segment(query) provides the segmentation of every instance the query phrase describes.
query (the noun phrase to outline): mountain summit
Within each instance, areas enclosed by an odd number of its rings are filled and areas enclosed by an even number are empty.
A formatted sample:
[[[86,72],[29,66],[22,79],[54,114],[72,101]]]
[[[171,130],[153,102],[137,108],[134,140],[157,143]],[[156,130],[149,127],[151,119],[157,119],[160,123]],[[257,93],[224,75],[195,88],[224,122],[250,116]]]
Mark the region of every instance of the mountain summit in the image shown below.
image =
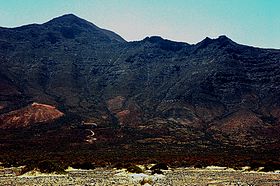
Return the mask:
[[[81,32],[86,32],[98,35],[100,34],[99,38],[103,35],[107,37],[111,40],[113,40],[121,42],[125,42],[125,40],[118,35],[110,31],[103,29],[102,29],[91,23],[72,14],[68,14],[55,18],[48,22],[42,25],[56,29],[60,29],[63,35],[63,36],[73,38],[75,34],[77,34]]]
[[[198,152],[238,152],[270,153],[279,150],[280,144],[280,50],[261,49],[238,44],[225,36],[214,39],[207,38],[195,45],[167,40],[157,36],[148,37],[141,41],[127,42],[115,33],[101,28],[72,14],[67,14],[40,25],[29,25],[17,28],[0,28],[0,122],[3,141],[10,141],[6,144],[1,144],[8,154],[11,145],[24,143],[17,140],[23,138],[26,133],[16,133],[13,137],[8,131],[20,127],[22,131],[27,130],[32,133],[43,130],[40,137],[36,136],[26,138],[25,144],[42,144],[37,147],[43,146],[52,149],[52,145],[59,142],[64,144],[60,150],[64,152],[70,149],[83,149],[83,153],[95,149],[96,156],[102,154],[110,147],[117,155],[120,149],[140,152],[140,156],[150,154],[150,147],[164,153],[170,152],[187,154],[191,151]],[[96,130],[96,140],[89,140],[88,130]],[[30,106],[34,102],[49,106],[44,108]],[[48,127],[58,127],[49,133],[45,133]],[[17,121],[27,121],[25,126]],[[52,116],[50,120],[45,120],[47,116]],[[25,113],[24,117],[17,113]]]
[[[73,14],[66,14],[55,18],[51,20],[44,24],[63,24],[63,26],[74,24],[88,24],[96,27],[98,27],[93,24]]]

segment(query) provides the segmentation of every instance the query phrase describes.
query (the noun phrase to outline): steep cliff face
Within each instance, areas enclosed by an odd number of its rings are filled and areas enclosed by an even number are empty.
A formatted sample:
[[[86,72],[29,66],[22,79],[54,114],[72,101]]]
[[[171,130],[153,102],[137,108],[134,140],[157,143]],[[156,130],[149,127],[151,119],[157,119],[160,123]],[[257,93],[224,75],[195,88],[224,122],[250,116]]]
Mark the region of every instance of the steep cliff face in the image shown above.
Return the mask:
[[[134,137],[128,132],[128,136],[143,144],[153,143],[176,144],[196,144],[203,141],[203,145],[208,144],[227,144],[253,147],[279,143],[280,95],[280,50],[257,48],[241,45],[224,36],[213,39],[207,38],[194,45],[166,40],[159,37],[148,37],[141,41],[127,42],[115,33],[100,28],[88,22],[73,15],[64,15],[41,25],[29,25],[17,28],[0,28],[0,110],[2,121],[2,126],[30,126],[33,120],[37,122],[51,120],[59,117],[63,114],[54,108],[49,110],[45,106],[41,110],[28,105],[33,102],[55,105],[66,115],[76,115],[83,121],[89,121],[96,124],[100,127],[117,128],[116,136],[123,136],[128,131],[137,131]],[[24,110],[28,110],[29,120],[23,117]],[[15,122],[10,119],[15,116],[21,118]]]

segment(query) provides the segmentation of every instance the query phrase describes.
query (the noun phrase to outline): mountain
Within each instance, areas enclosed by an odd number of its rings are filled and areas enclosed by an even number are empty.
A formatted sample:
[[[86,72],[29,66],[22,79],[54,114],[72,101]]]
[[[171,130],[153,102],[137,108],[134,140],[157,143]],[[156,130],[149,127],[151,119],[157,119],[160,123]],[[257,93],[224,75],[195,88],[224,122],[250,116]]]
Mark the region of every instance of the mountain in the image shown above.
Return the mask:
[[[224,36],[214,39],[206,38],[195,45],[167,40],[157,36],[148,37],[140,41],[128,42],[113,32],[100,28],[85,20],[69,14],[54,19],[44,24],[35,24],[14,28],[0,28],[0,132],[6,154],[10,154],[16,142],[19,150],[29,144],[44,144],[45,150],[71,154],[72,148],[83,149],[83,155],[95,148],[96,156],[101,154],[107,158],[111,155],[123,157],[122,153],[141,152],[138,156],[154,156],[150,149],[157,149],[158,154],[178,153],[178,156],[195,153],[243,153],[247,151],[249,155],[266,153],[270,155],[278,151],[280,146],[280,95],[280,50],[272,49],[264,49],[241,45]],[[43,105],[49,105],[51,110],[38,111],[30,106],[34,102]],[[25,138],[27,133],[34,134],[34,137],[28,137],[22,146],[14,138]],[[90,136],[89,130],[95,130],[95,139],[88,143]],[[28,115],[32,118],[35,115],[42,115],[38,119],[20,120]],[[51,144],[55,142],[65,144],[58,149]],[[15,113],[27,113],[15,115],[21,119],[13,120]],[[49,120],[44,120],[44,125],[37,125],[42,121],[41,117]],[[18,121],[25,121],[29,124],[19,124]],[[53,118],[50,113],[56,113]],[[132,154],[126,156],[131,158]]]

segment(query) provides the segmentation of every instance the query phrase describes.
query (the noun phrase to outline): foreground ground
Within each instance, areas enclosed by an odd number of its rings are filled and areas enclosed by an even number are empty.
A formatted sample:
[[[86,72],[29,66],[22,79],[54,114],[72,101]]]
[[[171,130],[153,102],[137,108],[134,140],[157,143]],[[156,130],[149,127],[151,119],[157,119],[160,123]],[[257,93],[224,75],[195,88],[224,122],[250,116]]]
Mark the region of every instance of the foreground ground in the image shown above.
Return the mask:
[[[214,185],[218,186],[223,185],[248,185],[269,186],[280,185],[280,174],[273,172],[268,173],[243,171],[241,170],[236,171],[231,169],[209,168],[204,169],[186,168],[180,168],[165,170],[163,175],[159,174],[151,175],[151,172],[145,170],[145,173],[137,174],[129,173],[123,169],[119,170],[110,168],[97,168],[93,170],[74,170],[76,169],[67,170],[66,174],[57,175],[53,174],[41,174],[33,171],[17,177],[10,169],[1,169],[0,180],[0,185],[98,185],[102,186],[107,185],[156,185],[160,186],[165,185],[174,185],[178,186],[193,185],[199,186],[208,185]]]

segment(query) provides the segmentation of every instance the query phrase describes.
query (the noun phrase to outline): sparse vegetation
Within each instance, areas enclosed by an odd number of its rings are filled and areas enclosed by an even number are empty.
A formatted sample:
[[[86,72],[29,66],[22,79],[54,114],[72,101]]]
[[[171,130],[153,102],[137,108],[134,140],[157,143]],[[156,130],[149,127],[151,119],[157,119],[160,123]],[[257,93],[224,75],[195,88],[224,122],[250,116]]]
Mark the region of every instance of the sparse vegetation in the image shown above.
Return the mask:
[[[231,182],[231,185],[280,185],[280,174],[270,173],[265,174],[261,173],[248,174],[241,171],[228,170],[226,171],[221,170],[221,171],[201,169],[199,170],[193,168],[185,169],[177,169],[175,168],[170,171],[167,171],[165,175],[160,175],[140,174],[139,177],[129,177],[124,170],[123,174],[118,174],[121,170],[110,169],[106,168],[101,168],[97,170],[87,171],[73,171],[71,174],[54,176],[56,175],[33,177],[16,177],[16,175],[8,175],[2,176],[0,171],[1,178],[0,181],[0,185],[16,185],[146,185],[174,185],[178,186],[193,185],[212,185],[215,180],[221,185],[227,185]]]
[[[150,168],[150,170],[168,170],[168,166],[164,163],[159,163],[155,165]]]
[[[152,175],[155,174],[163,174],[163,171],[159,169],[156,169],[152,171]]]
[[[47,160],[43,161],[42,161],[38,163],[38,170],[39,168],[40,172],[45,173],[51,173],[55,172],[59,173],[63,173],[66,171],[64,171],[66,167],[65,167],[58,163],[53,161]]]
[[[23,174],[30,171],[35,170],[37,170],[41,172],[42,173],[55,173],[53,172],[60,173],[65,173],[65,166],[63,166],[57,162],[49,160],[43,160],[45,161],[37,162],[39,163],[35,162],[32,161],[27,163],[23,169],[22,168],[21,174]]]
[[[124,163],[118,162],[119,163],[114,163],[112,167],[118,169],[127,168],[132,166],[132,164],[127,162],[128,163]]]
[[[135,173],[143,173],[143,170],[139,167],[135,165],[128,167],[127,170],[128,172]]]
[[[96,166],[92,163],[88,162],[85,162],[81,163],[75,163],[70,166],[76,169],[86,169],[84,170],[94,169],[95,167]]]
[[[279,170],[280,170],[280,164],[278,163],[267,163],[263,166],[265,167],[260,171],[269,172]]]

